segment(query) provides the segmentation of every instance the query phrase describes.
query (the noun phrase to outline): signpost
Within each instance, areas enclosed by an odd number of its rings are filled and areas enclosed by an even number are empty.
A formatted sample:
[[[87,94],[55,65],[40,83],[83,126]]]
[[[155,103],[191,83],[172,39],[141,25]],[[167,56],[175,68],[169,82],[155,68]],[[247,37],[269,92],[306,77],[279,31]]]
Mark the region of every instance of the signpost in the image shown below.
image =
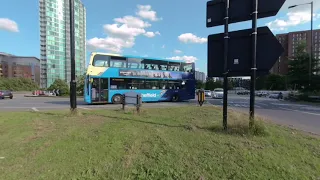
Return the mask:
[[[233,76],[246,76],[251,75],[250,100],[250,127],[253,125],[254,121],[255,85],[256,75],[262,75],[267,74],[284,50],[281,45],[271,32],[268,27],[257,28],[257,19],[276,15],[286,0],[216,0],[207,2],[207,11],[206,26],[209,27],[219,26],[224,24],[224,34],[209,35],[208,40],[208,77],[224,77],[223,119],[223,123],[224,129],[227,129],[227,103],[228,77]],[[229,33],[228,27],[229,23],[235,23],[248,20],[252,20],[252,28],[250,29],[233,32]]]

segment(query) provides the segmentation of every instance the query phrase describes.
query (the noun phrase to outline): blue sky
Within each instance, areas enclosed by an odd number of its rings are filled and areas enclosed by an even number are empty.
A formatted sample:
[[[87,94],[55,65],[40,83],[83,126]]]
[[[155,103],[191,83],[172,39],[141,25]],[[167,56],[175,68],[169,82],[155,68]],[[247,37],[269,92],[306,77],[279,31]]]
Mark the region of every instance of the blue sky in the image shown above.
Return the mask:
[[[87,10],[87,36],[88,54],[92,50],[104,52],[110,52],[142,56],[178,59],[184,59],[190,61],[195,60],[197,69],[206,72],[207,50],[207,44],[206,39],[208,35],[223,32],[223,27],[206,28],[206,4],[207,0],[173,0],[152,1],[144,0],[82,0]],[[39,4],[38,0],[10,0],[1,2],[2,7],[0,13],[0,52],[4,52],[24,56],[40,56],[39,17]],[[283,33],[291,31],[305,30],[310,28],[310,13],[308,5],[299,7],[288,11],[287,7],[294,4],[308,2],[310,0],[287,0],[285,4],[277,16],[258,20],[258,26],[264,26],[268,23],[274,34]],[[314,10],[314,29],[320,29],[320,1],[316,0]],[[230,24],[230,31],[245,29],[251,27],[251,22]]]

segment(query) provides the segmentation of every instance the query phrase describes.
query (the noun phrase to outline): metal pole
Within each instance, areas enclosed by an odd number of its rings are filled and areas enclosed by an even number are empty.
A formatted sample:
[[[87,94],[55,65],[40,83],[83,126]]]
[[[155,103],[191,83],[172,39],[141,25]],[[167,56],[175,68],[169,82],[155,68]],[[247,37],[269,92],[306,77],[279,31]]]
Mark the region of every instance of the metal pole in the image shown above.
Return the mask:
[[[224,130],[227,130],[227,107],[228,89],[228,50],[229,32],[229,0],[225,0],[225,13],[224,36],[224,88],[223,107],[223,124]]]
[[[70,19],[70,43],[71,61],[71,73],[70,92],[70,106],[72,110],[75,110],[77,108],[76,95],[76,88],[75,69],[75,41],[74,30],[75,32],[74,25],[74,0],[69,0]]]
[[[313,51],[313,0],[311,3],[311,44],[310,49],[309,64],[309,89],[311,86],[311,79],[312,73],[311,75],[312,71],[312,67]]]
[[[252,16],[252,57],[252,65],[251,72],[252,70],[251,78],[250,97],[250,120],[249,127],[252,127],[254,124],[254,115],[255,95],[256,77],[256,70],[257,70],[256,66],[256,62],[257,44],[257,23],[258,5],[258,0],[253,0],[253,6],[252,11],[253,9]]]

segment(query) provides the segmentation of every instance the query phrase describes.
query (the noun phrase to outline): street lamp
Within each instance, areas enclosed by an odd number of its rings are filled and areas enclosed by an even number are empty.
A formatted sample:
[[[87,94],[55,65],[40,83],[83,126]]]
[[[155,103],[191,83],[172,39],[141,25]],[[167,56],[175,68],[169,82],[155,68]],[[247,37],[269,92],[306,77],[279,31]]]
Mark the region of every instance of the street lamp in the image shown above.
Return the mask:
[[[313,56],[313,1],[309,3],[308,3],[293,5],[288,7],[288,9],[294,8],[298,6],[305,5],[306,5],[310,4],[311,6],[311,44],[310,49],[309,64],[309,87],[311,84],[311,73],[312,69],[311,68],[311,64]]]

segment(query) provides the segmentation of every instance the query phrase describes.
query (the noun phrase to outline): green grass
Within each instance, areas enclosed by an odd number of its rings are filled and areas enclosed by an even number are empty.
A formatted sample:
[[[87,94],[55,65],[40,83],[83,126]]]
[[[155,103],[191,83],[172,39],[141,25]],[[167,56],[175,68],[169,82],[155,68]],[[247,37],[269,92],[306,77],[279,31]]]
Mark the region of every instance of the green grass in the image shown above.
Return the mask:
[[[248,130],[247,116],[230,111],[229,124],[230,128],[227,133],[221,129],[221,109],[209,107],[182,107],[184,108],[156,109],[143,109],[140,115],[129,111],[114,110],[82,111],[78,116],[71,116],[67,111],[61,112],[42,112],[0,113],[0,161],[0,179],[54,179],[186,179],[279,179],[316,179],[320,177],[320,140],[293,130],[258,121],[254,131]]]

